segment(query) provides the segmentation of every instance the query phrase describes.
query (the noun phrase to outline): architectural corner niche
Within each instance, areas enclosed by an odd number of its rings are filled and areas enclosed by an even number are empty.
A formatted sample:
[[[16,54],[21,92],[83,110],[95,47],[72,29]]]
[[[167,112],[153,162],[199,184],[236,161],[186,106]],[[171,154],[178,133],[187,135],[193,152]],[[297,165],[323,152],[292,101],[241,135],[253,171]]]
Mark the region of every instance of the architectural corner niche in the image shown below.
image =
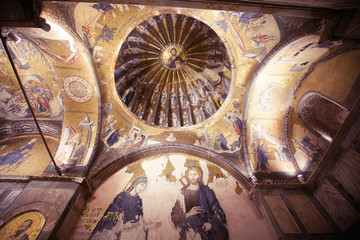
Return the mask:
[[[328,141],[331,142],[333,139],[348,115],[349,112],[344,107],[332,100],[316,92],[308,92],[302,96],[298,103],[297,109],[297,113],[299,118],[312,132],[321,136]]]
[[[222,105],[229,93],[232,77],[229,57],[225,45],[219,37],[210,27],[196,19],[188,16],[177,14],[161,14],[147,19],[133,29],[124,42],[118,55],[115,70],[115,79],[116,89],[122,101],[135,115],[151,124],[163,127],[184,127],[201,123],[215,113]]]

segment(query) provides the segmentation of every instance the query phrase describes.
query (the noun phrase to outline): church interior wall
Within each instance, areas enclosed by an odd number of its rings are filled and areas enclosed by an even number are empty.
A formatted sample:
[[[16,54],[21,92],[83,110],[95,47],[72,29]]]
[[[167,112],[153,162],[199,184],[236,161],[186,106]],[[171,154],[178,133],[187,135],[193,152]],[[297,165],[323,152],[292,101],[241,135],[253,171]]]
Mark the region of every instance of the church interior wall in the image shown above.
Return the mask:
[[[205,201],[213,207],[201,205],[214,219],[200,215],[215,225],[219,239],[357,239],[360,219],[360,116],[360,49],[358,42],[346,42],[338,39],[324,40],[324,33],[332,22],[336,9],[294,7],[294,11],[284,8],[263,10],[257,3],[241,8],[236,5],[198,2],[191,6],[177,0],[175,8],[156,0],[154,5],[137,0],[135,4],[73,1],[42,1],[41,16],[50,28],[2,27],[1,32],[5,45],[0,44],[0,239],[15,238],[17,234],[32,239],[178,239],[186,234],[201,235],[188,229],[195,229],[203,234],[208,225],[189,226],[182,222],[182,211],[194,201],[195,209]],[[39,121],[46,145],[42,140],[33,118]],[[196,185],[196,196],[190,189]],[[196,180],[190,180],[191,170]]]
[[[73,198],[80,194],[79,184],[74,182],[42,181],[38,181],[34,180],[27,183],[12,183],[2,184],[2,188],[4,190],[1,196],[1,206],[4,207],[2,214],[1,221],[2,227],[0,235],[1,239],[6,239],[14,234],[24,221],[24,219],[32,219],[32,224],[28,230],[27,228],[27,232],[33,239],[51,239],[54,233],[63,222],[66,215],[72,206],[74,201]],[[61,233],[63,234],[72,229],[68,228]],[[6,226],[10,221],[10,225]]]

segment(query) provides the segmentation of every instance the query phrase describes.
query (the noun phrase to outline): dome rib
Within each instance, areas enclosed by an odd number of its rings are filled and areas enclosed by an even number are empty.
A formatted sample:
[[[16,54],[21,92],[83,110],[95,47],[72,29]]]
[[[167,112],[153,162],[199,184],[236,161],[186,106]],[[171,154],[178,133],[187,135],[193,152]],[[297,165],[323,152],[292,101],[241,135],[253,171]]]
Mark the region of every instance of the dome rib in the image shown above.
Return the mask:
[[[150,18],[141,23],[130,32],[121,48],[116,63],[115,74],[115,83],[116,89],[123,102],[135,115],[151,124],[166,127],[182,127],[201,123],[215,113],[228,95],[229,85],[227,77],[231,75],[230,61],[225,47],[221,40],[210,27],[196,19],[188,16],[177,14],[161,14]]]

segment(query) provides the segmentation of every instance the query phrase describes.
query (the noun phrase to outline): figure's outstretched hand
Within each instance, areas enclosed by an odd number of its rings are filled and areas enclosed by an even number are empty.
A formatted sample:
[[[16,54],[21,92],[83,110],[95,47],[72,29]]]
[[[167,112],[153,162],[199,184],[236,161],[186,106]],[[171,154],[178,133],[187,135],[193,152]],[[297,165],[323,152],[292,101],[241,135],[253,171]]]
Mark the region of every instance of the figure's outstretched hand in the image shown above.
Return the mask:
[[[161,222],[148,222],[150,223],[146,223],[146,227],[147,229],[156,228],[160,227],[162,224]]]
[[[139,220],[138,222],[133,222],[129,221],[125,223],[122,227],[122,231],[125,231],[130,229],[135,228],[140,225],[140,224]]]
[[[212,228],[211,224],[209,223],[205,223],[202,228],[205,232],[210,231]]]
[[[190,217],[197,214],[201,213],[202,210],[200,206],[196,206],[192,208],[191,209],[186,215],[186,218]]]

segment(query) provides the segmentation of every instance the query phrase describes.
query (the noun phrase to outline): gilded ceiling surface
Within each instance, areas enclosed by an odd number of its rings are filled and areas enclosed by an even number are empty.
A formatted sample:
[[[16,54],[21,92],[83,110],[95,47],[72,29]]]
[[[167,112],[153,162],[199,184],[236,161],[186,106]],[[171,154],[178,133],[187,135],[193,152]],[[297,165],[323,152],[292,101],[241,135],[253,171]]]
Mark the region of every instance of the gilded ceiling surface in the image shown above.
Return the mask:
[[[314,170],[352,108],[350,96],[360,71],[360,50],[337,41],[319,42],[322,25],[321,19],[310,19],[252,13],[120,4],[56,2],[44,2],[42,15],[51,30],[23,28],[4,28],[2,32],[25,93],[44,134],[58,141],[53,154],[56,163],[64,174],[87,174],[96,184],[104,181],[117,168],[141,158],[168,152],[186,152],[202,157],[207,156],[226,170],[249,182],[268,183],[303,183]],[[16,169],[28,160],[25,155],[43,156],[39,152],[22,153],[23,157],[15,157],[16,146],[10,148],[10,137],[28,134],[25,138],[37,134],[30,111],[3,46],[1,46],[0,69],[0,114],[2,127],[0,156]],[[38,175],[54,173],[50,160],[46,169],[32,174]],[[336,121],[330,120],[333,116],[325,113],[329,110],[337,113]],[[36,141],[34,146],[41,145],[41,141]],[[317,114],[309,114],[318,108]]]
[[[201,123],[215,113],[225,100],[229,92],[231,81],[231,74],[230,63],[226,49],[220,38],[210,27],[196,19],[181,14],[162,14],[149,18],[137,26],[129,35],[123,44],[116,64],[115,73],[116,88],[125,105],[136,115],[152,124],[167,127],[174,127],[187,126]]]

